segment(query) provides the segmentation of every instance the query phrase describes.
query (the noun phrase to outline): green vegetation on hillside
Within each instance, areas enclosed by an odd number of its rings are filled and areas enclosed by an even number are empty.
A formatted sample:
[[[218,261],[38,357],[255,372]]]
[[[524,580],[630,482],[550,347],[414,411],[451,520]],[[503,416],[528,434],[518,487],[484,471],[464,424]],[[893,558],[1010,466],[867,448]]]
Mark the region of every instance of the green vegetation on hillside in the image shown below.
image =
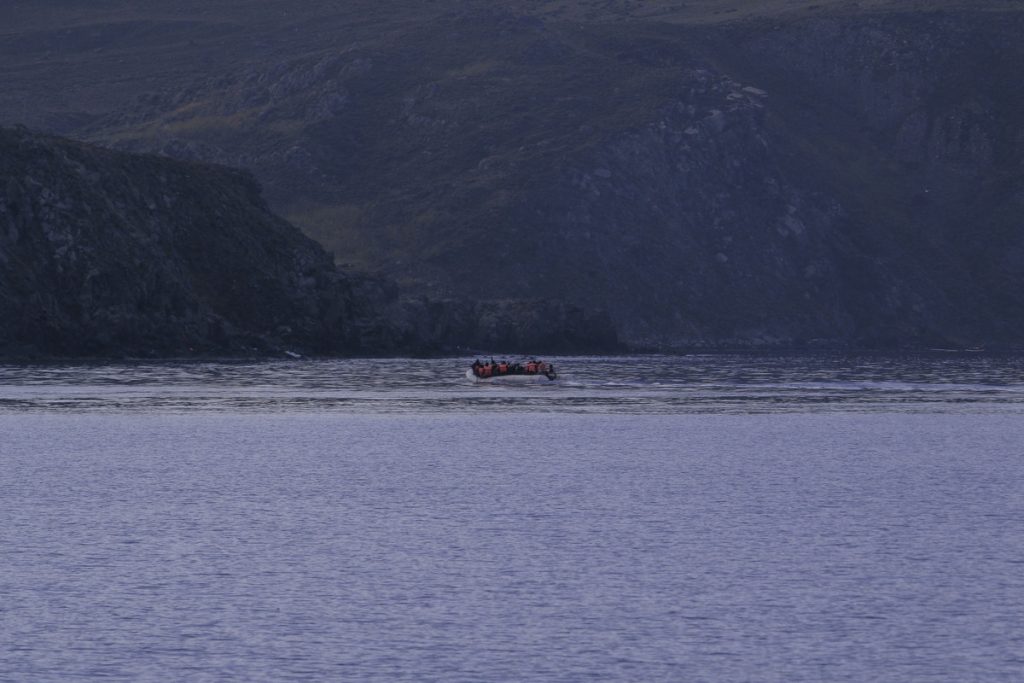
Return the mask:
[[[443,295],[560,297],[610,311],[634,341],[676,344],[892,343],[901,339],[969,344],[1018,339],[1023,302],[1016,286],[1022,257],[1017,208],[1024,202],[1019,176],[1024,150],[1017,76],[1024,67],[1024,10],[1013,1],[777,0],[608,0],[381,2],[238,0],[221,3],[57,2],[45,17],[24,1],[4,10],[7,30],[0,35],[0,120],[25,122],[119,147],[248,168],[261,180],[270,203],[352,268],[385,271],[413,291]]]

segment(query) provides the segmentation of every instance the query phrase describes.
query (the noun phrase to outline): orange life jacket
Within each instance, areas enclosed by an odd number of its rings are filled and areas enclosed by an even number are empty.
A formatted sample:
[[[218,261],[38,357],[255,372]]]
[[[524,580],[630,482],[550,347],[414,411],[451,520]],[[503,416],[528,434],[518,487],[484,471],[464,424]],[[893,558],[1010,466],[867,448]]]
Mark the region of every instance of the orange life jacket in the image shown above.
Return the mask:
[[[500,374],[506,374],[508,371],[508,364],[504,362],[500,363],[499,364],[498,369]]]
[[[485,378],[491,376],[492,371],[492,367],[489,365],[484,365],[480,367],[479,376]]]

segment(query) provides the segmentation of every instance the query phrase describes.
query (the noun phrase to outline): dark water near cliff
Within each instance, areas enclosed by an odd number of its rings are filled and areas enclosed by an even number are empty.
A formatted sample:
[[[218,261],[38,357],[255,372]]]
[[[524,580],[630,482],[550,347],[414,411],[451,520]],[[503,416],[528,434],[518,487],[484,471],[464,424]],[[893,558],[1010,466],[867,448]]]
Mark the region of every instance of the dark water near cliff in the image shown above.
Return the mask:
[[[463,360],[0,367],[0,680],[478,680],[905,681],[1021,680],[1024,667],[1024,359],[952,355],[927,357],[711,356],[556,361],[566,380],[546,387],[476,387],[462,380]]]

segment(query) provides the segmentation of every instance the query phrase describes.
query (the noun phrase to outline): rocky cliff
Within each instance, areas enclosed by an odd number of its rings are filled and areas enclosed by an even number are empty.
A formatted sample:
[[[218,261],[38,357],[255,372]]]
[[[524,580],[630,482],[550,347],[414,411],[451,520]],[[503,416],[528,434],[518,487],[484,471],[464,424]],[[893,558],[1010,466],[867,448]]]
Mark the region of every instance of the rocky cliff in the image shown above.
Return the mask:
[[[392,275],[408,291],[444,298],[566,298],[583,306],[606,309],[631,343],[657,346],[1021,346],[1024,342],[1024,174],[1024,107],[1016,80],[1024,68],[1024,11],[1014,2],[781,0],[620,3],[577,0],[546,3],[451,2],[379,5],[311,3],[303,13],[274,14],[276,0],[248,1],[249,23],[225,10],[216,16],[223,39],[215,47],[209,22],[101,25],[113,34],[102,60],[150,55],[166,66],[170,55],[204,53],[212,73],[170,77],[156,65],[118,80],[120,101],[104,108],[81,98],[82,112],[53,112],[53,125],[109,146],[249,168],[265,185],[272,206],[351,265]],[[159,50],[139,43],[141,33],[159,37]],[[23,69],[46,70],[42,57]]]
[[[461,347],[527,351],[615,349],[616,341],[608,320],[556,303],[480,303],[399,298],[397,286],[381,278],[343,274],[324,250],[266,208],[255,180],[245,172],[151,156],[125,154],[19,130],[0,130],[0,353],[19,355],[84,356],[302,353],[341,354],[433,353]]]

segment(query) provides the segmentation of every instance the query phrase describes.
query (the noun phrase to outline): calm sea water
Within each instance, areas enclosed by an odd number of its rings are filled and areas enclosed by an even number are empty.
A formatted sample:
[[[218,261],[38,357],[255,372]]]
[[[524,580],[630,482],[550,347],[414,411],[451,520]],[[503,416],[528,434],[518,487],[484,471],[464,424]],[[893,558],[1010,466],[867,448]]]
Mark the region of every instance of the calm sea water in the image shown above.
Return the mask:
[[[852,357],[822,356],[706,356],[555,360],[565,380],[534,387],[473,386],[462,377],[468,359],[250,363],[0,366],[0,681],[128,680],[698,681],[1024,681],[1024,358],[982,356]]]

